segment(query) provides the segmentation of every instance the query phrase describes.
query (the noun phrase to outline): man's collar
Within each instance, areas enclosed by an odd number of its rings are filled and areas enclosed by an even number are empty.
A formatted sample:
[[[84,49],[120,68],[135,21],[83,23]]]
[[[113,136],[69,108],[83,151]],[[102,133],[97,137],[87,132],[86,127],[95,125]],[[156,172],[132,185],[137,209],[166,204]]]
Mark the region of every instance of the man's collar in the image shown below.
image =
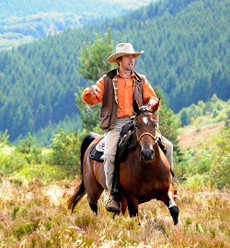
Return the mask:
[[[136,74],[135,74],[133,70],[132,69],[130,77],[136,77]],[[119,71],[119,66],[117,69],[117,75],[123,77],[124,77]],[[137,79],[138,78],[136,78],[136,79]]]
[[[116,69],[115,69],[111,71],[108,73],[107,74],[108,77],[112,79],[116,76],[114,75],[120,75],[119,70],[118,72],[118,68]],[[134,77],[137,81],[141,81],[141,76],[137,73],[134,71],[132,71],[132,76],[134,76]]]

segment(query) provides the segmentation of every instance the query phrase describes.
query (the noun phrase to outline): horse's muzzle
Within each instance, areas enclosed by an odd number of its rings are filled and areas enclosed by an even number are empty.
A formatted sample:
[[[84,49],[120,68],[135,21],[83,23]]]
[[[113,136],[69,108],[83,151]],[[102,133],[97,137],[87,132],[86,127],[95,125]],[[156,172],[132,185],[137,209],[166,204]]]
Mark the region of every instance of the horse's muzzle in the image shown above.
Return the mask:
[[[144,160],[149,161],[153,159],[154,154],[154,150],[149,148],[143,148],[141,151],[141,156],[142,160]]]

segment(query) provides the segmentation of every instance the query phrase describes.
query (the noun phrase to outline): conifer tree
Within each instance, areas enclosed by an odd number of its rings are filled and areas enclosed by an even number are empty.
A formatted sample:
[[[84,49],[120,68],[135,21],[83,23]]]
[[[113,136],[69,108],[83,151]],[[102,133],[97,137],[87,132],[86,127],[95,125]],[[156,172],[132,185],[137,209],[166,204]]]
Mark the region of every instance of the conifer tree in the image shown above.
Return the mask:
[[[108,56],[112,54],[113,44],[111,37],[111,28],[106,35],[106,39],[100,38],[96,33],[96,39],[95,44],[88,44],[84,43],[81,52],[80,63],[82,64],[78,68],[81,75],[84,79],[90,80],[92,84],[106,73],[112,69],[112,65],[108,64],[107,61]],[[78,93],[75,94],[78,107],[81,113],[81,119],[83,123],[83,128],[87,130],[87,131],[91,131],[97,129],[99,122],[99,114],[100,106],[99,104],[91,106],[88,105],[83,101],[81,96],[84,88],[78,86]]]

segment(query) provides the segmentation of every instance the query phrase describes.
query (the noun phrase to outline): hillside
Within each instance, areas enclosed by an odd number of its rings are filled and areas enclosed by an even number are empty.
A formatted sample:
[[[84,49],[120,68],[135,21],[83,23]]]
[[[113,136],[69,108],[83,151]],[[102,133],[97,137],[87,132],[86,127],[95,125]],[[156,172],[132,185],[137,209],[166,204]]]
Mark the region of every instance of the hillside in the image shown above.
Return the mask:
[[[134,1],[128,0],[123,1],[119,0],[113,1],[97,0],[99,1],[91,0],[82,1],[78,0],[68,0],[64,1],[60,0],[55,1],[53,0],[33,0],[35,1],[27,0],[22,1],[12,0],[2,0],[0,7],[0,50],[15,47],[23,43],[31,42],[35,39],[44,37],[48,35],[63,31],[65,28],[70,27],[83,26],[90,23],[96,24],[107,18],[116,17],[146,4],[150,2],[150,0],[136,0]]]
[[[83,1],[77,0],[32,0],[34,1],[28,0],[24,0],[20,1],[16,0],[1,0],[0,12],[2,17],[10,17],[14,16],[23,17],[39,13],[59,12],[60,13],[69,13],[71,12],[79,15],[82,13],[86,13],[90,14],[97,13],[99,17],[103,15],[108,16],[110,15],[115,16],[120,13],[133,9],[139,8],[141,6],[145,5],[151,1],[149,0],[131,0],[133,1],[127,0],[114,0],[116,1],[108,0],[87,0]],[[106,7],[107,11],[105,12]]]
[[[193,104],[187,108],[183,108],[177,115],[181,122],[181,127],[179,130],[179,134],[178,138],[179,142],[178,144],[181,150],[184,152],[189,148],[196,149],[203,145],[202,143],[213,137],[217,137],[226,126],[230,119],[230,100],[226,102],[221,100],[214,94],[210,100],[206,102],[199,101],[197,105]]]
[[[200,128],[193,128],[186,130],[182,131],[184,132],[178,136],[178,145],[182,151],[184,151],[189,148],[196,148],[200,146],[206,139],[211,137],[220,133],[220,131],[224,129],[225,123],[224,121],[221,122],[204,126]]]
[[[152,3],[116,19],[108,20],[97,25],[87,25],[83,28],[67,29],[60,34],[56,34],[10,51],[0,52],[0,129],[3,133],[7,128],[11,141],[21,137],[28,132],[34,133],[57,124],[65,118],[69,119],[74,118],[74,129],[79,128],[76,122],[78,112],[76,107],[74,94],[77,90],[77,86],[85,86],[91,84],[81,78],[78,69],[80,52],[83,42],[95,42],[95,32],[102,38],[110,26],[112,30],[112,38],[115,44],[119,42],[132,42],[136,50],[145,50],[144,54],[137,59],[137,71],[146,75],[151,84],[160,88],[168,101],[168,106],[176,112],[200,100],[207,101],[215,92],[220,99],[227,101],[229,97],[230,87],[230,53],[229,24],[230,0],[215,1],[211,0],[194,0],[168,1],[164,0],[157,3]]]

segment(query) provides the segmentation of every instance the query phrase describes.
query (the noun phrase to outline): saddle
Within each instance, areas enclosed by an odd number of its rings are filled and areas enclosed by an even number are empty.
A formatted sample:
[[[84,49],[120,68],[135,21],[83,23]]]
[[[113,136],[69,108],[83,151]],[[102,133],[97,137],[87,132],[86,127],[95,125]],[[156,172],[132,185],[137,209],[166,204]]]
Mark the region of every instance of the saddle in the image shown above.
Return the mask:
[[[119,163],[122,162],[127,154],[127,150],[128,150],[133,140],[134,136],[134,131],[133,122],[131,121],[123,126],[120,133],[120,137],[118,142],[116,155],[115,157],[115,161]],[[103,136],[98,142],[92,149],[90,152],[90,155],[89,155],[91,159],[101,162],[104,162],[104,158],[105,140]]]

